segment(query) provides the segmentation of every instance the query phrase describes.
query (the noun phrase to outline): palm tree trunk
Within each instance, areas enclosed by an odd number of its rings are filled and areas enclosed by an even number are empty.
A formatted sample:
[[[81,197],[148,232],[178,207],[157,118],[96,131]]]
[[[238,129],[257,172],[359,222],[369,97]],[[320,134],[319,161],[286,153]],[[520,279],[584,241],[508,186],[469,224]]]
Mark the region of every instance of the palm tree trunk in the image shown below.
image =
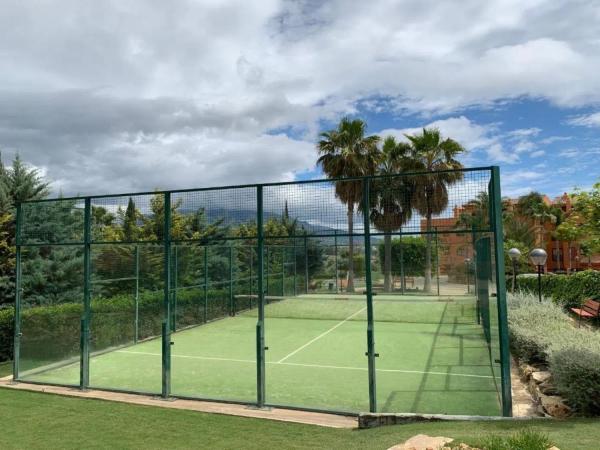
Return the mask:
[[[430,232],[432,227],[432,213],[428,212],[426,216],[427,235],[426,236],[426,258],[425,263],[424,286],[424,292],[430,292],[431,288],[432,274],[431,275],[432,267],[432,237]]]
[[[571,274],[572,270],[572,258],[571,245],[571,241],[569,241],[567,246],[568,254],[568,259],[569,265],[568,270],[568,274]]]
[[[391,271],[392,263],[391,265],[392,251],[392,243],[391,234],[386,233],[384,237],[384,292],[391,292]]]
[[[556,239],[557,260],[557,265],[556,270],[559,271],[561,270],[561,265],[560,267],[561,261],[561,252],[560,243],[559,239]]]
[[[348,256],[348,278],[346,292],[354,292],[354,253],[353,230],[353,225],[354,203],[349,201],[347,214],[348,222],[349,243]]]

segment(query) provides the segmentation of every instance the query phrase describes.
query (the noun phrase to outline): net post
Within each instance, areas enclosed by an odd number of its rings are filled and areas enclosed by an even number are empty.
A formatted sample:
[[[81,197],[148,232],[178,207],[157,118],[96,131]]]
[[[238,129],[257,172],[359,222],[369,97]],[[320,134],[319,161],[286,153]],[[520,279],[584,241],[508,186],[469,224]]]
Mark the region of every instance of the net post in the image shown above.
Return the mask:
[[[406,290],[406,280],[404,266],[403,243],[403,238],[402,231],[400,228],[399,245],[399,249],[400,267],[401,289],[401,294],[404,295]]]
[[[204,265],[204,285],[203,289],[204,297],[204,322],[206,323],[208,319],[208,247],[205,243],[204,250],[204,261],[203,259]]]
[[[263,257],[264,245],[263,214],[263,186],[258,184],[257,189],[257,281],[258,303],[258,319],[256,327],[256,342],[257,364],[257,406],[262,409],[265,404],[265,350],[264,327],[264,304],[265,300],[264,279],[264,270],[265,270]]]
[[[139,257],[140,259],[139,245],[136,244],[134,258],[135,256],[135,295],[134,299],[135,305],[135,314],[134,323],[135,327],[134,332],[134,343],[138,344],[137,343],[139,339]]]
[[[305,293],[308,294],[309,290],[309,278],[308,257],[308,240],[307,233],[308,232],[304,231],[304,246],[305,268]]]
[[[83,313],[81,324],[80,355],[80,389],[84,390],[88,388],[89,384],[89,361],[90,363],[89,335],[91,312],[90,313],[91,305],[91,247],[90,243],[91,239],[91,200],[88,196],[84,201],[84,258],[83,262],[84,266]]]
[[[20,351],[21,331],[20,333],[21,319],[21,300],[22,288],[21,265],[21,232],[22,210],[21,203],[18,203],[16,209],[16,228],[15,243],[16,247],[15,260],[15,294],[14,317],[14,328],[13,351],[13,380],[16,381],[19,377]]]
[[[282,272],[281,281],[281,288],[282,296],[285,296],[285,263],[286,245],[282,246],[282,259],[281,268]]]
[[[338,243],[337,230],[338,229],[334,230],[334,255],[335,277],[335,281],[336,287],[335,291],[337,295],[339,292],[339,283],[338,262]]]
[[[266,287],[266,294],[268,297],[269,293],[269,258],[270,254],[268,246],[264,246],[264,255],[266,260],[265,269],[266,275],[265,273]]]
[[[369,178],[363,178],[363,197],[362,201],[363,209],[364,228],[365,276],[366,289],[367,311],[367,345],[368,367],[369,391],[369,408],[370,412],[377,412],[376,382],[375,357],[376,359],[374,334],[373,300],[372,285],[371,262],[370,216],[368,209],[370,202],[370,187]]]
[[[235,315],[235,309],[233,293],[233,247],[230,243],[229,248],[229,295],[230,311],[230,315],[233,316]]]
[[[296,244],[297,246],[295,233],[294,231],[293,242],[293,259],[294,279],[294,284],[293,295],[297,297],[297,249]]]
[[[499,327],[500,343],[501,367],[502,408],[504,416],[512,416],[511,376],[510,373],[510,356],[507,317],[505,274],[505,266],[503,244],[503,232],[501,202],[500,171],[499,166],[493,166],[491,176],[491,188],[493,211],[492,209],[495,259],[497,305],[499,318],[498,323]]]
[[[439,298],[440,294],[440,276],[439,255],[439,249],[438,234],[438,230],[437,225],[434,229],[435,234],[435,238],[436,260],[436,267],[437,289],[437,295]]]
[[[251,246],[249,248],[249,279],[250,287],[249,291],[250,297],[250,308],[254,307],[253,306],[252,296],[253,292],[253,250]]]
[[[163,398],[168,398],[170,394],[171,382],[171,337],[170,333],[171,327],[169,322],[171,317],[170,291],[171,281],[171,197],[169,192],[164,192],[164,234],[163,238],[164,250],[164,318],[162,325],[162,392],[161,394]]]
[[[177,330],[177,318],[178,300],[177,296],[178,284],[178,248],[176,244],[173,248],[173,257],[174,261],[173,262],[174,268],[172,276],[173,282],[173,294],[172,296],[173,300],[172,307],[173,305],[171,324],[171,331],[174,332]]]

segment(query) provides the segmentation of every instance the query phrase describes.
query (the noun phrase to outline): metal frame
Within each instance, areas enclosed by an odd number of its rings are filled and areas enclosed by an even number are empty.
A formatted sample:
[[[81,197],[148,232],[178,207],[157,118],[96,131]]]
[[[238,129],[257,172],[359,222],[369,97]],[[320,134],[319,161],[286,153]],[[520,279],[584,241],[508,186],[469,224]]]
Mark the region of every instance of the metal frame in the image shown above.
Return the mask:
[[[253,276],[257,278],[258,316],[256,327],[256,403],[250,403],[262,408],[270,405],[266,401],[266,387],[265,353],[268,348],[265,342],[265,295],[268,288],[268,255],[269,247],[265,244],[263,191],[264,187],[321,183],[332,183],[338,181],[325,179],[291,182],[215,187],[194,189],[113,194],[88,197],[70,197],[23,202],[27,204],[49,202],[56,200],[84,201],[84,229],[83,242],[22,242],[22,204],[17,205],[16,242],[16,280],[14,357],[13,368],[15,381],[20,379],[19,367],[21,332],[21,296],[22,292],[21,255],[22,247],[73,245],[84,245],[84,311],[81,322],[80,351],[80,389],[89,388],[91,297],[91,245],[108,244],[135,245],[135,343],[139,338],[140,244],[155,244],[163,246],[164,267],[164,284],[163,317],[161,338],[162,346],[162,373],[161,396],[168,399],[171,395],[171,333],[176,331],[177,297],[177,281],[173,273],[172,261],[177,264],[178,256],[172,254],[172,244],[200,242],[204,244],[204,298],[203,311],[204,323],[208,322],[208,246],[204,240],[176,240],[171,237],[171,195],[190,192],[248,188],[256,191],[256,236],[246,237],[226,236],[211,241],[231,241],[256,238],[257,265],[256,276],[252,274],[253,255],[250,251],[250,293],[253,289]],[[91,232],[91,203],[94,199],[163,194],[164,204],[164,237],[155,241],[94,241]],[[339,237],[362,236],[364,240],[367,319],[366,354],[368,361],[369,411],[377,412],[376,354],[371,265],[371,236],[384,236],[383,232],[372,232],[369,215],[363,214],[363,231],[350,234],[336,230],[332,233],[305,233],[292,237],[294,253],[294,294],[297,290],[297,267],[298,253],[297,238],[303,239],[304,255],[304,292],[309,293],[309,277],[308,238],[333,238],[335,243],[335,270],[336,292],[340,290],[337,246]],[[503,415],[511,416],[510,372],[510,359],[506,318],[506,302],[502,245],[501,201],[498,167],[480,167],[464,170],[460,172],[485,171],[490,172],[490,223],[488,229],[477,231],[493,233],[495,249],[495,265],[497,285],[502,384],[501,390]],[[391,233],[396,236],[435,234],[437,247],[439,234],[453,234],[472,233],[472,230],[452,230],[402,231]],[[231,314],[235,314],[236,305],[233,293],[234,249],[229,245],[229,305]],[[374,177],[354,177],[341,179],[364,182],[363,195],[363,204],[369,204],[370,184],[373,179],[392,177],[398,175],[385,175]],[[282,294],[285,294],[285,248],[282,252]],[[399,175],[408,176],[426,174],[431,172],[414,172]],[[439,291],[439,248],[437,254],[438,287]],[[290,238],[289,236],[269,236],[269,239]],[[307,408],[296,408],[304,410],[314,410]]]

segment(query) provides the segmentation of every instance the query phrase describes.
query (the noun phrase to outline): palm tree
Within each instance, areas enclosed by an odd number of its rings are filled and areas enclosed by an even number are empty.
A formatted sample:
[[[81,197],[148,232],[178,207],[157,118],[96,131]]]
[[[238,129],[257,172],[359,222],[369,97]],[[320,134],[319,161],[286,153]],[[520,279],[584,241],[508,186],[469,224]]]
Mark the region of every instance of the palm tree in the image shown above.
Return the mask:
[[[430,172],[414,177],[415,185],[414,206],[417,212],[426,218],[426,257],[424,289],[427,293],[431,291],[432,246],[432,215],[442,213],[448,205],[448,186],[458,182],[463,179],[463,173],[459,171],[464,166],[455,158],[465,150],[458,142],[449,138],[443,139],[438,129],[432,128],[424,128],[421,134],[411,135],[406,135],[411,147],[410,153],[412,169],[421,172]],[[435,172],[451,170],[453,171],[436,173]]]
[[[399,229],[412,218],[412,196],[413,192],[411,180],[406,177],[387,177],[373,179],[371,184],[370,211],[370,218],[376,228],[384,233],[384,292],[391,292],[392,256],[391,233]],[[407,165],[407,156],[411,147],[405,143],[397,143],[394,137],[390,136],[384,140],[381,159],[378,169],[378,175],[391,175],[401,173]],[[400,279],[403,284],[404,279]]]
[[[317,149],[319,156],[317,163],[328,177],[332,179],[370,175],[375,173],[379,157],[379,150],[376,145],[379,141],[379,136],[365,136],[366,130],[366,123],[358,119],[343,118],[336,129],[321,133],[321,139],[317,145]],[[362,199],[363,185],[361,180],[335,181],[335,194],[347,207],[347,213],[349,241],[348,281],[347,292],[354,292],[354,263],[353,222],[355,207]]]

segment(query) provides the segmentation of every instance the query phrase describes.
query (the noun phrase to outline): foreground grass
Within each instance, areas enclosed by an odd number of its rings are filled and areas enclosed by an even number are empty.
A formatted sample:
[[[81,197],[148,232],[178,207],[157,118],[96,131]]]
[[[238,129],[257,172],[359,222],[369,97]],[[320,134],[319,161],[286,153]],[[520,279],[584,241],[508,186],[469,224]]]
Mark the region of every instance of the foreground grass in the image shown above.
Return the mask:
[[[63,397],[55,395],[0,389],[0,421],[2,425],[0,436],[0,449],[68,448],[145,448],[233,448],[256,449],[273,448],[298,449],[302,448],[321,449],[339,448],[348,449],[356,448],[385,449],[419,433],[450,436],[462,441],[477,443],[491,433],[507,435],[525,427],[544,433],[563,450],[586,450],[597,448],[600,441],[600,424],[597,420],[537,421],[532,423],[512,422],[478,422],[421,423],[366,430],[341,430],[278,422],[125,404],[96,400]]]

